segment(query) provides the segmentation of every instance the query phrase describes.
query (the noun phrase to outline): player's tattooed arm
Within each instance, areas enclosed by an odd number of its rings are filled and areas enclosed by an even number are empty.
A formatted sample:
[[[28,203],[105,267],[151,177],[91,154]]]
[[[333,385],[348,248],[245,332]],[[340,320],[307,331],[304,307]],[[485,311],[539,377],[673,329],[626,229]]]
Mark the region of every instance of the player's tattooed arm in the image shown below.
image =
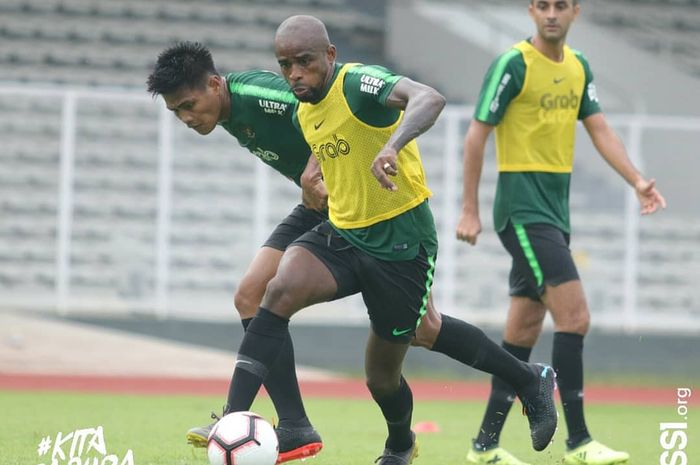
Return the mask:
[[[383,148],[375,158],[372,165],[372,172],[383,187],[392,191],[397,190],[395,185],[387,176],[394,176],[398,173],[397,154],[404,146],[431,127],[435,122],[446,103],[445,98],[433,88],[404,77],[396,83],[386,101],[386,106],[404,110],[404,115],[400,123]]]
[[[445,98],[436,90],[428,86],[405,77],[396,83],[386,101],[388,107],[404,110],[403,119],[386,144],[398,152],[409,142],[419,136],[433,125],[444,107],[446,102]]]

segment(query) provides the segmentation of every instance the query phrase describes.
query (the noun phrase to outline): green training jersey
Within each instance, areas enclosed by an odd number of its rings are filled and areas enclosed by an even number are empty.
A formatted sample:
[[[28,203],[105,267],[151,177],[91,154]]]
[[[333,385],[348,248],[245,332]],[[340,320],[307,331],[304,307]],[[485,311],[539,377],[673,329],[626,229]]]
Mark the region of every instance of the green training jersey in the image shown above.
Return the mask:
[[[422,245],[430,257],[437,253],[437,237],[433,218],[426,200],[431,194],[427,188],[417,145],[414,140],[401,150],[398,159],[400,175],[393,179],[400,188],[397,192],[388,192],[381,187],[370,171],[371,162],[400,122],[403,112],[386,106],[386,101],[396,83],[402,78],[383,67],[357,64],[349,65],[337,64],[321,100],[315,104],[301,103],[294,121],[305,136],[320,164],[329,190],[329,207],[331,224],[346,240],[367,253],[383,260],[394,261],[409,260],[416,257]]]
[[[226,79],[231,99],[231,112],[228,120],[219,124],[236,138],[240,144],[265,163],[300,186],[300,177],[306,166],[311,152],[309,146],[294,127],[291,121],[297,101],[285,80],[277,74],[269,71],[249,71],[227,74]]]
[[[522,41],[493,62],[484,80],[474,118],[487,124],[496,126],[496,147],[499,175],[494,206],[494,224],[497,231],[504,230],[509,220],[516,224],[545,223],[552,224],[566,232],[570,232],[569,209],[569,191],[574,149],[576,121],[601,111],[593,82],[593,76],[588,63],[581,53],[565,46],[562,62],[554,62],[542,54],[528,41]]]

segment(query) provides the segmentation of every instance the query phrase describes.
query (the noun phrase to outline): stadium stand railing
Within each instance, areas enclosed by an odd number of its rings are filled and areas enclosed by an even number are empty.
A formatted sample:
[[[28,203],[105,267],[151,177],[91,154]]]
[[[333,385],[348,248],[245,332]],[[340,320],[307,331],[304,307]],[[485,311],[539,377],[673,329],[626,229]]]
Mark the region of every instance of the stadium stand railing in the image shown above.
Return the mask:
[[[587,18],[616,32],[621,37],[678,65],[696,76],[700,76],[700,14],[700,2],[695,0],[593,0],[588,2],[584,10]]]
[[[314,14],[321,18],[336,35],[357,35],[359,41],[364,36],[381,33],[383,26],[381,19],[352,7],[346,0],[307,0],[241,1],[205,0],[194,2],[183,0],[150,0],[146,2],[135,0],[101,1],[84,0],[3,0],[0,4],[0,81],[9,81],[129,87],[141,86],[156,56],[162,49],[178,40],[197,40],[207,45],[215,56],[219,69],[226,72],[253,68],[274,69],[273,40],[275,29],[284,18],[296,14]]]
[[[252,256],[279,219],[285,216],[299,198],[298,188],[255,159],[222,129],[202,138],[178,123],[160,101],[139,92],[21,85],[0,87],[0,139],[0,290],[2,307],[40,309],[59,312],[146,313],[162,317],[230,319],[234,289]],[[619,182],[610,185],[577,165],[572,189],[573,252],[581,272],[596,326],[613,330],[640,331],[700,331],[700,291],[695,278],[700,270],[700,218],[675,216],[671,211],[640,220],[634,195]],[[469,120],[470,109],[452,105],[420,140],[428,180],[435,193],[432,203],[441,241],[435,288],[436,303],[440,310],[481,324],[502,323],[507,303],[508,258],[492,229],[490,214],[496,180],[493,151],[490,144],[480,190],[483,231],[477,247],[470,247],[453,239],[460,206],[462,138]],[[639,158],[648,131],[659,129],[700,135],[700,119],[609,114],[610,121],[625,134],[632,157]],[[363,324],[366,318],[360,298],[326,305],[323,311],[307,313],[308,321]]]

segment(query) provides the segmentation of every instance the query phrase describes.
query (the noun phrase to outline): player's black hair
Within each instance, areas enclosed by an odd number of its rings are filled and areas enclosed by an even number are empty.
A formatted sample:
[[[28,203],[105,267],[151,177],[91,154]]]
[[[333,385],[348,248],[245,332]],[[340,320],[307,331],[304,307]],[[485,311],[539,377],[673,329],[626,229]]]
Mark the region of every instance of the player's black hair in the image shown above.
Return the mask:
[[[152,73],[147,78],[147,89],[153,96],[172,93],[184,88],[196,89],[205,85],[207,76],[219,74],[215,67],[211,53],[204,45],[198,42],[190,42],[186,41],[177,43],[161,52],[158,57]]]

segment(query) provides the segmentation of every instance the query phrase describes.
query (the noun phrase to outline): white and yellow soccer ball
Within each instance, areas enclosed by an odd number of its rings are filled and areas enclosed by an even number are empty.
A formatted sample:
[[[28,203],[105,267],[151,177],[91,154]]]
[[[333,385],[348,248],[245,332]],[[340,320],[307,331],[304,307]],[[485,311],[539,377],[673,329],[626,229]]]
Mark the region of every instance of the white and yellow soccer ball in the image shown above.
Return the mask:
[[[278,457],[278,440],[273,426],[260,416],[252,412],[235,412],[226,415],[217,422],[209,435],[207,449],[210,465],[275,465]]]

